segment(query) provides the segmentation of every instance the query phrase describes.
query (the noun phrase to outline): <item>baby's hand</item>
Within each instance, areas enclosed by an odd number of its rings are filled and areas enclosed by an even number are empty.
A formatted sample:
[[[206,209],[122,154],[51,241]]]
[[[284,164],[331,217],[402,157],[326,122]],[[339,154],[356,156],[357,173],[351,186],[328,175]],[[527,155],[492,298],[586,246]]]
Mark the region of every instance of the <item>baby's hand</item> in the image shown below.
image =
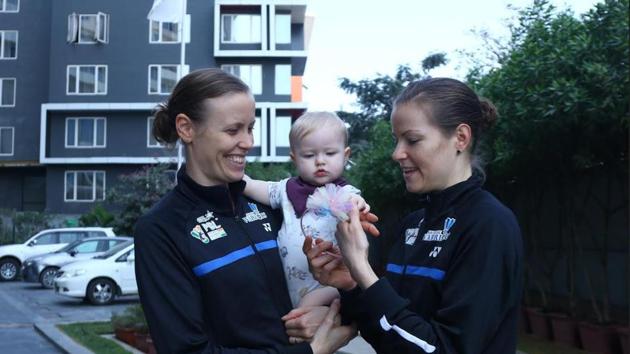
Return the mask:
[[[362,214],[367,214],[370,210],[370,205],[366,203],[366,202],[361,196],[357,195],[353,195],[351,198],[351,201],[357,208]]]

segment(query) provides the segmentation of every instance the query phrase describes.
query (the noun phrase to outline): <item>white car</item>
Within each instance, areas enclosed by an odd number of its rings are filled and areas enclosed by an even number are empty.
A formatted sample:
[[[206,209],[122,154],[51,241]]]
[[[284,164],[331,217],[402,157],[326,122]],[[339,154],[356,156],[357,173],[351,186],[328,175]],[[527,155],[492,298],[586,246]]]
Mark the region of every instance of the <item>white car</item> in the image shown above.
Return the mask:
[[[27,258],[56,251],[74,241],[89,237],[96,237],[101,236],[114,237],[115,235],[112,228],[94,227],[78,227],[76,228],[63,228],[43,230],[30,238],[22,244],[17,244],[0,246],[0,280],[7,281],[16,279],[23,262]]]
[[[106,252],[112,248],[124,242],[133,240],[129,237],[116,236],[118,237],[93,237],[75,241],[60,249],[54,252],[28,258],[24,262],[21,270],[22,280],[26,282],[40,282],[44,288],[53,288],[57,270],[61,267],[67,264],[78,261],[92,258]]]
[[[74,262],[60,268],[54,281],[55,294],[80,298],[85,298],[95,305],[103,305],[111,303],[117,296],[137,294],[138,290],[136,282],[134,262],[135,258],[133,241],[129,241],[112,248],[107,252],[88,260]]]

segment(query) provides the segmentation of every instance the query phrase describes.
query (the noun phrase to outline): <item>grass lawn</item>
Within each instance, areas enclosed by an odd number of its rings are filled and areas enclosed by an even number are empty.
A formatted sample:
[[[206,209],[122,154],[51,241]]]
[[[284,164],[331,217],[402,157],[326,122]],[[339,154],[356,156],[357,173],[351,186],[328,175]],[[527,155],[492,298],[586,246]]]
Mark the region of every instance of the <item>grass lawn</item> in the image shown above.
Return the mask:
[[[130,353],[113,341],[100,337],[100,335],[113,333],[113,329],[110,322],[90,322],[86,323],[76,323],[64,325],[59,325],[57,327],[82,345],[91,350],[97,354],[126,354]]]
[[[589,354],[588,352],[566,346],[552,342],[538,339],[526,334],[519,333],[517,349],[528,354]]]

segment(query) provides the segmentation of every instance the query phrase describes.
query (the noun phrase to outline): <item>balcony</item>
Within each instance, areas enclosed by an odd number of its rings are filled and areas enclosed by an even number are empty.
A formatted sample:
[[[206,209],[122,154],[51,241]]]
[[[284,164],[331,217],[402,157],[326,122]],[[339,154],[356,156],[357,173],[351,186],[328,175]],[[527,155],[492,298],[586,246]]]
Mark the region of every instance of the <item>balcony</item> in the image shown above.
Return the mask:
[[[310,33],[305,15],[307,1],[277,0],[216,0],[215,4],[214,19],[214,57],[306,57],[307,34]]]

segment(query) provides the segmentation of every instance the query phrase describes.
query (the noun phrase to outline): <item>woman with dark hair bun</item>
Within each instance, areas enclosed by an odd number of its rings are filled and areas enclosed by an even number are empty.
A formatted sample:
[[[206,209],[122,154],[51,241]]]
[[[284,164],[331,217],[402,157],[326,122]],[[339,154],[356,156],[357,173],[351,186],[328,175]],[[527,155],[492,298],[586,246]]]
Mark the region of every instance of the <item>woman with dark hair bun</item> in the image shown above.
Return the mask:
[[[357,332],[353,328],[339,325],[335,319],[340,303],[334,303],[310,342],[291,345],[281,318],[292,309],[276,241],[281,221],[271,209],[243,196],[246,156],[253,144],[252,130],[255,122],[255,102],[249,88],[239,79],[218,69],[205,69],[192,72],[178,82],[167,102],[156,109],[153,133],[157,140],[166,144],[173,144],[179,139],[185,147],[186,163],[178,172],[178,185],[137,222],[135,230],[136,272],[140,298],[157,351],[161,353],[298,353],[330,354],[344,344]]]
[[[498,354],[515,353],[518,311],[522,290],[522,243],[519,227],[513,213],[482,187],[484,176],[476,156],[478,143],[484,133],[497,120],[497,111],[490,102],[481,99],[466,85],[454,79],[433,78],[410,83],[395,101],[391,119],[396,145],[392,158],[400,164],[407,190],[424,196],[424,205],[404,219],[396,233],[398,238],[390,253],[385,276],[379,279],[368,262],[368,242],[360,223],[358,210],[353,210],[349,221],[338,223],[337,236],[342,255],[335,254],[329,241],[312,246],[307,239],[303,247],[314,277],[324,284],[340,288],[343,317],[357,322],[362,336],[380,353],[475,353]]]

